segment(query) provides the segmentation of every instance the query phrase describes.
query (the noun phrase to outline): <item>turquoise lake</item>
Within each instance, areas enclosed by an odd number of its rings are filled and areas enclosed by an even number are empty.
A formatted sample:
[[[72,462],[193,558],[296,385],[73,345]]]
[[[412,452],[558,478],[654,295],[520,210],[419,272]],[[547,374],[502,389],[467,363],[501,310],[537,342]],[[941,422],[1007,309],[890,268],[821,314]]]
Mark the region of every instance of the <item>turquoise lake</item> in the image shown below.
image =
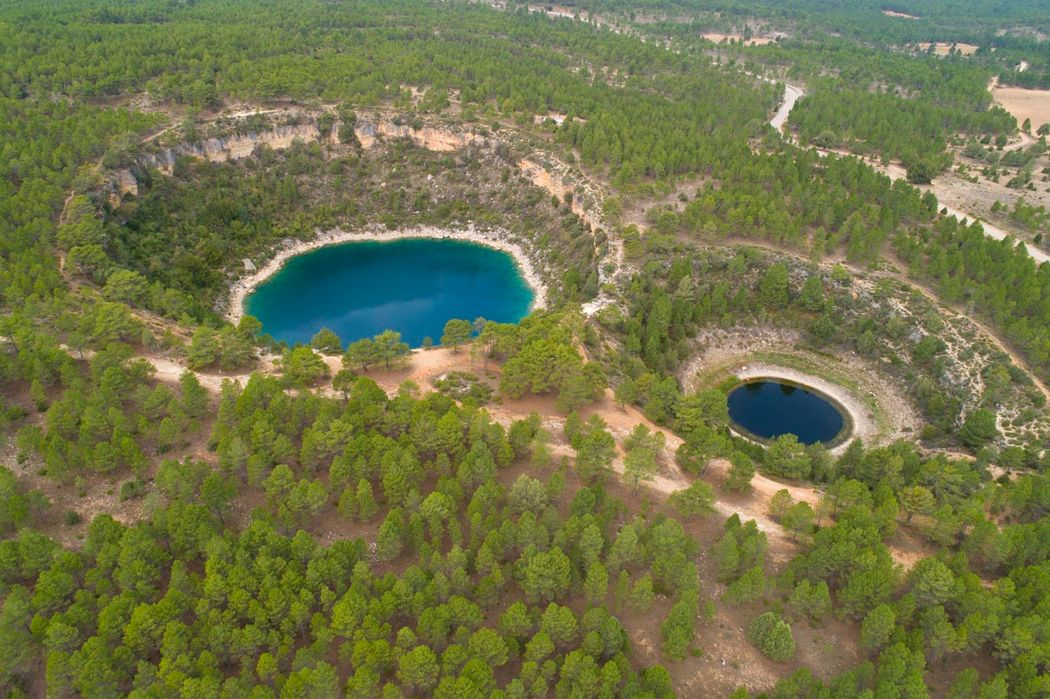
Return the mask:
[[[474,319],[480,317],[499,322],[516,322],[528,314],[534,296],[511,255],[488,247],[464,241],[440,239],[408,239],[385,242],[365,241],[330,245],[290,258],[280,270],[256,288],[245,300],[245,311],[261,320],[263,331],[289,344],[307,343],[322,326],[332,329],[346,343],[390,329],[400,332],[404,341],[415,348],[428,336],[439,343],[445,322],[452,318]]]

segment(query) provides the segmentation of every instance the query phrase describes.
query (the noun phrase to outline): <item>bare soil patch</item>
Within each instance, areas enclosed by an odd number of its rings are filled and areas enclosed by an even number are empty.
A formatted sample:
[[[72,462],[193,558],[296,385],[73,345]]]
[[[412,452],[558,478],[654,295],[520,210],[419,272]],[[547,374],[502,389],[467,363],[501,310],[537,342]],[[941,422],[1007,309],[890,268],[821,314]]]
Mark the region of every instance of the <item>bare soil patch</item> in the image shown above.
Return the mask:
[[[936,56],[947,56],[952,49],[955,49],[964,56],[969,56],[974,54],[979,47],[975,45],[966,43],[958,43],[938,42],[934,43],[928,42],[922,42],[917,45],[923,51],[928,51],[932,45]]]
[[[724,531],[722,515],[692,520],[684,524],[686,532],[701,545],[696,560],[701,581],[700,598],[713,602],[714,617],[698,619],[692,654],[681,660],[669,664],[660,654],[661,639],[660,626],[670,609],[672,600],[659,596],[647,612],[625,609],[618,613],[631,637],[631,659],[641,665],[663,663],[668,670],[679,695],[693,697],[725,697],[738,687],[745,686],[752,691],[769,690],[778,681],[800,667],[807,667],[817,676],[827,679],[855,665],[859,658],[857,629],[850,624],[832,620],[821,627],[813,627],[804,621],[792,620],[792,627],[797,646],[797,657],[788,663],[777,663],[767,658],[746,641],[746,629],[751,620],[778,600],[778,593],[772,592],[763,600],[743,605],[730,605],[720,599],[726,587],[717,581],[717,560],[713,553],[715,543]],[[777,574],[800,549],[801,545],[774,531],[770,536],[770,547],[767,572]],[[609,490],[629,504],[638,504],[631,496],[621,492],[627,488],[618,483]],[[757,502],[760,498],[757,494],[748,496]],[[762,520],[755,521],[764,529]]]
[[[1050,123],[1050,90],[1042,90],[1000,86],[996,85],[992,90],[993,98],[1017,119],[1019,125],[1023,123],[1026,119],[1030,119],[1033,129],[1037,129],[1041,124]]]
[[[1034,242],[1035,233],[1025,228],[1009,218],[1006,211],[993,212],[992,207],[996,202],[1012,211],[1019,200],[1030,206],[1043,206],[1050,209],[1050,192],[1039,171],[1050,162],[1043,157],[1036,161],[1034,177],[1035,190],[1008,187],[1007,183],[1011,178],[1010,174],[1002,175],[997,182],[981,175],[981,164],[957,156],[966,168],[964,174],[952,169],[937,177],[932,185],[924,187],[934,193],[941,205],[959,212],[967,212],[970,218],[980,218],[986,233],[999,231],[1025,241],[1030,250],[1044,251],[1050,244],[1045,238],[1037,246]],[[1046,261],[1033,254],[1037,262]]]
[[[882,13],[887,16],[892,17],[913,20],[921,19],[919,18],[921,17],[891,10],[882,10]]]
[[[121,484],[132,477],[127,472],[111,473],[96,473],[85,471],[77,483],[73,479],[61,481],[45,476],[42,460],[35,456],[20,460],[12,440],[7,440],[0,448],[0,462],[14,473],[26,490],[40,490],[50,502],[50,506],[43,514],[34,517],[33,528],[51,537],[64,546],[79,550],[91,521],[99,514],[109,514],[118,522],[129,525],[145,517],[144,498],[121,501],[119,495]],[[66,522],[66,513],[76,513],[80,520],[76,523]]]
[[[701,34],[702,37],[712,42],[717,44],[727,40],[734,43],[740,43],[746,46],[762,46],[776,41],[776,37],[756,36],[746,38],[741,34],[730,34],[711,32]]]

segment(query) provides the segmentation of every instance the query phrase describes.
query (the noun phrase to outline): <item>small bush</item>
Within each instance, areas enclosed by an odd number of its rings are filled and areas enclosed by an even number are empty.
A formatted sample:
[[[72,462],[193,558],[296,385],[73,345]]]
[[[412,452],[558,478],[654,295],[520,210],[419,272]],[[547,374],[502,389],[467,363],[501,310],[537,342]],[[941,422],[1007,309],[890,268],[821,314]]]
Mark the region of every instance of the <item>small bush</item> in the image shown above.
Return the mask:
[[[775,661],[782,662],[789,660],[794,656],[796,648],[790,625],[773,612],[766,612],[755,618],[749,626],[747,634],[748,641],[765,655]]]
[[[480,404],[484,404],[492,400],[493,388],[480,379],[476,374],[460,371],[452,371],[432,382],[437,391],[454,399],[461,400],[472,398]]]
[[[120,500],[124,501],[140,497],[145,493],[145,483],[139,479],[127,480],[121,485],[120,494]]]

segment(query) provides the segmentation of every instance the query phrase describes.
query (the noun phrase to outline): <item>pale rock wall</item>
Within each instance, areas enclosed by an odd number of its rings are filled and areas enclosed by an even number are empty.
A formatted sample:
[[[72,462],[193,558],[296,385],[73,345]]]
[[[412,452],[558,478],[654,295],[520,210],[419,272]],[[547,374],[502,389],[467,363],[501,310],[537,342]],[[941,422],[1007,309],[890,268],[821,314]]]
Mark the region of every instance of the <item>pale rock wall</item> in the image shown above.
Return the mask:
[[[577,183],[566,175],[551,171],[540,164],[528,158],[523,158],[518,162],[518,167],[534,185],[544,189],[554,196],[561,200],[568,191],[574,193],[570,209],[593,229],[599,228],[603,225],[597,212],[584,206],[578,193]]]
[[[178,157],[183,156],[215,162],[226,162],[251,156],[259,146],[279,150],[290,147],[295,141],[313,142],[322,137],[315,119],[305,118],[300,124],[277,127],[269,131],[213,138],[195,143],[184,143],[139,157],[139,165],[155,169],[169,176]],[[470,146],[495,148],[499,140],[463,130],[427,125],[417,128],[396,122],[394,117],[384,114],[360,114],[354,133],[362,147],[368,149],[374,147],[379,139],[408,139],[419,147],[438,152],[453,152]],[[573,192],[571,208],[593,231],[604,226],[600,209],[600,196],[595,189],[582,183],[561,162],[545,166],[536,157],[519,159],[517,167],[534,184],[561,200],[567,192]],[[121,195],[138,194],[138,183],[130,170],[121,170],[112,184],[112,191],[118,202]]]
[[[287,149],[296,140],[311,142],[320,139],[320,133],[316,123],[312,120],[303,124],[281,126],[269,131],[216,138],[210,138],[198,143],[186,143],[163,149],[156,153],[140,157],[140,163],[147,167],[153,167],[167,175],[171,175],[176,159],[180,156],[187,156],[214,162],[224,162],[248,157],[260,146],[266,146],[275,150]]]
[[[116,185],[117,189],[121,195],[136,195],[139,193],[138,182],[133,173],[127,169],[117,172]]]
[[[360,121],[354,130],[363,148],[371,148],[379,137],[390,138],[407,138],[416,145],[437,152],[451,152],[471,145],[488,146],[494,145],[494,141],[474,134],[427,126],[415,130],[408,125],[396,124],[390,117],[379,117],[372,121]]]
[[[197,143],[184,143],[140,157],[139,165],[149,168],[155,168],[165,175],[171,175],[177,158],[183,156],[215,162],[224,162],[250,157],[261,145],[276,150],[288,148],[296,141],[312,142],[322,138],[315,119],[306,118],[299,124],[278,127],[269,131],[208,139]],[[417,128],[395,122],[395,118],[385,114],[359,114],[354,133],[363,148],[370,149],[381,139],[409,139],[415,146],[438,152],[452,152],[469,147],[495,148],[500,141],[465,130],[428,125]],[[555,160],[548,164],[541,163],[539,157],[522,157],[517,163],[518,169],[535,185],[561,200],[569,192],[573,193],[571,209],[592,231],[604,229],[600,188],[581,180],[565,164]],[[111,203],[118,207],[121,194],[138,194],[138,184],[130,170],[120,171],[111,187]],[[622,266],[622,250],[615,240],[611,242],[617,267]],[[601,282],[609,281],[608,274],[600,271]],[[330,138],[337,140],[338,128]]]
[[[225,162],[249,157],[260,145],[276,150],[288,148],[296,141],[311,142],[320,140],[320,133],[315,121],[311,120],[298,125],[278,127],[270,131],[207,139],[198,143],[185,143],[144,156],[139,161],[143,166],[156,168],[169,176],[176,160],[180,155],[216,162]],[[418,146],[440,152],[451,152],[471,145],[492,146],[493,141],[475,134],[428,126],[416,129],[404,124],[397,124],[391,117],[380,116],[360,119],[354,130],[363,148],[372,148],[379,138],[407,138]]]

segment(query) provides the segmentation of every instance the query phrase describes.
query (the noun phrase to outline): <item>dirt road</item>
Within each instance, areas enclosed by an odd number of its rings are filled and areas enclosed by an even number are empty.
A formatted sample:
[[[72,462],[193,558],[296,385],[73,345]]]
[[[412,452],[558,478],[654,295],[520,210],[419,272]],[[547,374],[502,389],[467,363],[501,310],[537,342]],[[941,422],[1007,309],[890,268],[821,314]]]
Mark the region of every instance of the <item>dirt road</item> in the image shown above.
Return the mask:
[[[948,215],[954,216],[964,223],[980,222],[985,234],[997,241],[1016,236],[1001,228],[960,210],[950,207],[943,203],[945,192],[942,185],[934,184],[918,186],[919,190],[931,192],[938,200],[938,208],[946,210]],[[778,131],[784,132],[787,120],[793,107],[804,94],[801,88],[787,84],[785,88],[785,95],[780,107],[769,124]],[[894,180],[906,179],[906,171],[898,164],[883,165],[879,160],[862,158],[872,168]],[[1050,261],[1050,256],[1035,246],[1025,242],[1025,247],[1030,256],[1039,264]],[[810,147],[823,156],[833,154],[841,156],[854,154],[841,150]],[[789,136],[794,143],[801,146],[793,136]]]

